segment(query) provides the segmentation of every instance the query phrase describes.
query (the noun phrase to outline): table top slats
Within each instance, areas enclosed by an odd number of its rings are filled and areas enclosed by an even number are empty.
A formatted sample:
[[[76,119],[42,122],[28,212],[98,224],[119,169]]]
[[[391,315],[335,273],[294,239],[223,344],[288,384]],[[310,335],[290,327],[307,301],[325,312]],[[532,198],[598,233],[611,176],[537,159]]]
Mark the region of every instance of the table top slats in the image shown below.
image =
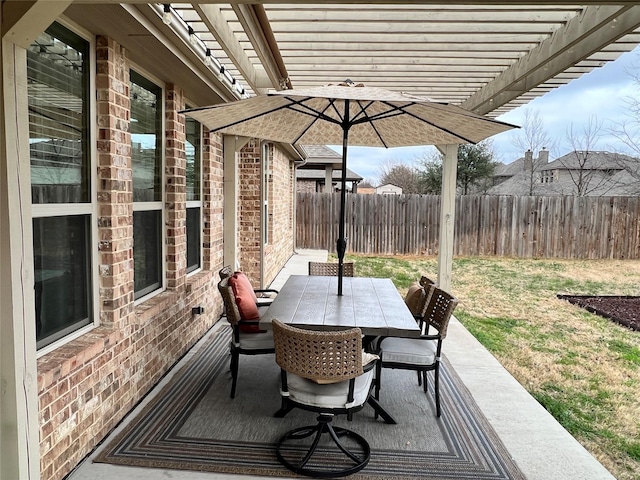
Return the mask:
[[[367,335],[379,335],[405,337],[418,337],[420,333],[414,318],[397,290],[390,279],[359,277],[343,277],[343,296],[337,296],[337,277],[292,275],[285,283],[261,320],[261,328],[271,328],[271,322],[275,317],[285,323],[301,327],[315,329],[348,328],[357,326]]]

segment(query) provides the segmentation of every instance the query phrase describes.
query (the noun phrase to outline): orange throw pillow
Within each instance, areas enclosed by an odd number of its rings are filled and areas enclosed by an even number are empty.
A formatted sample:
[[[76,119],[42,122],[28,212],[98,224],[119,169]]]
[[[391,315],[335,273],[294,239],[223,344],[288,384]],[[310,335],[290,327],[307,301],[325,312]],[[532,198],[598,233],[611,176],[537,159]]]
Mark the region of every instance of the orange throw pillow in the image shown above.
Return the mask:
[[[229,284],[232,288],[237,306],[242,320],[255,322],[255,325],[240,325],[240,331],[247,333],[256,333],[260,332],[258,325],[260,318],[257,303],[257,298],[253,289],[246,275],[241,272],[235,272],[229,279]]]

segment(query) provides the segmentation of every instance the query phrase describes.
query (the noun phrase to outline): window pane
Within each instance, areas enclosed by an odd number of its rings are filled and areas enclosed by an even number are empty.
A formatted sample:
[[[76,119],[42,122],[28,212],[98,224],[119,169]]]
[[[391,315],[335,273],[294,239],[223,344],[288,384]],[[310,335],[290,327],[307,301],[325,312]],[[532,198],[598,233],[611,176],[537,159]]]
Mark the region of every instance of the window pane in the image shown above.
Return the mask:
[[[195,201],[200,200],[200,182],[201,160],[201,127],[200,123],[190,118],[186,118],[186,143],[185,147],[186,161],[186,196],[187,201]]]
[[[162,234],[161,229],[161,211],[137,211],[133,213],[134,233],[134,279],[135,299],[139,298],[161,287],[161,276],[162,272],[161,265],[162,248],[161,243]]]
[[[33,218],[34,263],[35,267],[36,330],[37,346],[41,348],[91,322],[90,317],[91,307],[90,302],[91,280],[89,252],[87,247],[90,243],[89,215]]]
[[[130,74],[131,82],[130,90],[131,104],[131,151],[133,174],[134,201],[146,202],[153,201],[160,201],[162,192],[161,184],[162,144],[162,89],[132,70]]]
[[[89,196],[88,156],[88,98],[89,72],[88,57],[89,43],[55,22],[46,32],[39,36],[27,51],[27,80],[31,168],[32,200],[34,204],[88,202]]]
[[[200,267],[200,247],[201,243],[200,236],[201,229],[200,214],[200,207],[187,209],[186,223],[187,251],[187,273],[188,273]]]

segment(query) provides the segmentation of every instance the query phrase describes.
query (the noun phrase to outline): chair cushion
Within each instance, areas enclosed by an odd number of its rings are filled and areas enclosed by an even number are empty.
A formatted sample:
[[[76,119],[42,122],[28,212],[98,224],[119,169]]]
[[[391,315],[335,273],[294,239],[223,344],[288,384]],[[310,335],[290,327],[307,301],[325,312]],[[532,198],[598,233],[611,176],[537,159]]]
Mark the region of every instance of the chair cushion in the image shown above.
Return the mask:
[[[260,317],[257,305],[257,299],[254,290],[245,274],[241,272],[235,272],[229,279],[229,284],[232,288],[241,319],[244,321],[255,321],[256,325],[240,325],[240,331],[247,333],[255,333],[259,332],[258,323]]]
[[[273,333],[270,329],[266,331],[259,331],[256,333],[247,333],[240,331],[239,338],[239,347],[246,350],[253,350],[274,348]]]
[[[405,302],[412,314],[417,315],[422,314],[419,310],[422,302],[423,296],[425,295],[424,290],[420,284],[416,280],[409,288],[405,297]]]
[[[298,403],[315,407],[338,408],[345,408],[363,405],[367,400],[373,379],[375,368],[357,377],[355,381],[354,394],[354,400],[351,404],[347,404],[349,380],[330,384],[319,384],[311,380],[288,373],[287,378],[290,399]]]
[[[383,364],[389,362],[425,366],[433,364],[435,360],[437,341],[433,340],[425,340],[404,338],[388,337],[381,343]]]

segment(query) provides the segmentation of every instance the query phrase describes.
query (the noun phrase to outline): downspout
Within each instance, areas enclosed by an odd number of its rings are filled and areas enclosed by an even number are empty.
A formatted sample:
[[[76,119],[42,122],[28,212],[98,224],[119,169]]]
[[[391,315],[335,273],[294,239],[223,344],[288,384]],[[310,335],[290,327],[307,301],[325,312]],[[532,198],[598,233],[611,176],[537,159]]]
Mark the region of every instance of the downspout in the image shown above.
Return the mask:
[[[298,168],[307,164],[307,159],[306,154],[301,161],[294,161],[293,191],[293,200],[292,204],[293,214],[293,253],[297,255],[297,249],[296,251],[297,243],[296,241],[297,237],[296,233],[297,229],[297,170]]]
[[[265,224],[265,220],[263,216],[268,214],[264,209],[266,181],[265,180],[266,173],[265,168],[265,146],[270,142],[266,140],[262,140],[259,145],[260,151],[261,178],[260,185],[260,213],[261,211],[260,220],[260,274],[260,288],[265,288],[264,276],[265,248],[264,236],[269,234],[262,231]]]

